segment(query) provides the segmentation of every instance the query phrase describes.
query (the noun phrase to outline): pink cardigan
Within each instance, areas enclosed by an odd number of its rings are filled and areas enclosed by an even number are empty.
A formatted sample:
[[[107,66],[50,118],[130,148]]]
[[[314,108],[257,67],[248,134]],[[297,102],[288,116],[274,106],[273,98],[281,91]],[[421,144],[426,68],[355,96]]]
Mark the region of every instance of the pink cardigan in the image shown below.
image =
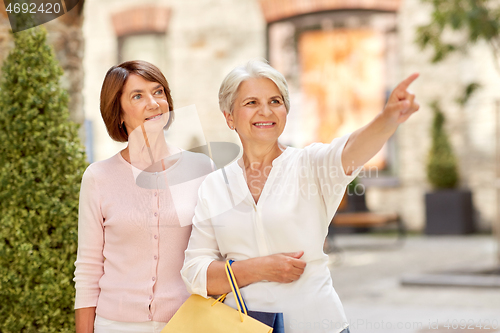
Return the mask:
[[[212,171],[210,159],[204,155],[183,151],[179,160],[166,171],[155,173],[146,173],[132,167],[119,153],[109,159],[94,163],[85,171],[81,184],[78,229],[78,251],[74,281],[76,289],[75,309],[95,306],[97,315],[110,320],[129,322],[158,321],[167,323],[180,306],[189,296],[180,274],[191,229],[191,223],[197,199],[198,188],[206,175]]]

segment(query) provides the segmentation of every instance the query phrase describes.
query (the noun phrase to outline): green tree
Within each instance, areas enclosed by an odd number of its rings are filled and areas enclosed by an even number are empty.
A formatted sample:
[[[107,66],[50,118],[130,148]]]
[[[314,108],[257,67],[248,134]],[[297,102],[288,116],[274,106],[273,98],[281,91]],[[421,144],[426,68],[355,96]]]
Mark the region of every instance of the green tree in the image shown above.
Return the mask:
[[[431,21],[426,25],[422,26],[417,29],[417,44],[423,49],[429,47],[433,49],[434,53],[432,59],[433,62],[438,62],[454,51],[466,51],[468,46],[476,43],[481,40],[487,42],[490,47],[495,59],[499,59],[500,53],[500,3],[495,0],[422,0],[422,2],[431,4],[432,8]],[[445,31],[454,31],[456,34],[455,38],[445,38]],[[500,64],[495,60],[496,69],[500,72]]]
[[[432,186],[436,189],[454,188],[458,182],[458,175],[456,159],[446,133],[444,127],[445,119],[444,115],[439,106],[438,102],[435,101],[430,105],[434,112],[434,118],[432,128],[432,144],[428,159],[427,168],[427,177]]]
[[[86,165],[84,150],[78,138],[77,125],[69,121],[68,95],[59,85],[62,70],[55,59],[53,51],[46,43],[46,31],[42,28],[35,28],[13,34],[15,46],[4,63],[2,70],[3,76],[0,87],[0,332],[74,332],[74,285],[72,280],[77,247],[78,194],[82,175]]]

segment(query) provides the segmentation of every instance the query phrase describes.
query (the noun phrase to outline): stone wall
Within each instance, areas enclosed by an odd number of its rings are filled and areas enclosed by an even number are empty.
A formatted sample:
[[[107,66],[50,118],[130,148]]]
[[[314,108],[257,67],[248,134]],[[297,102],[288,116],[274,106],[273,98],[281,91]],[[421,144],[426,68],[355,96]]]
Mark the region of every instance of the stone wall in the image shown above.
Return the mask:
[[[283,0],[259,0],[264,15],[267,22],[273,22],[300,15],[325,11],[359,9],[366,10],[389,11],[397,11],[400,5],[401,0],[344,0]]]
[[[265,56],[266,26],[258,2],[254,0],[199,0],[195,1],[175,0],[143,0],[139,7],[136,1],[128,0],[87,0],[85,6],[85,16],[84,31],[86,43],[85,56],[85,112],[87,119],[91,120],[94,128],[94,152],[95,160],[100,160],[111,156],[125,146],[111,140],[107,134],[99,110],[99,94],[105,74],[110,67],[117,64],[119,57],[119,32],[113,24],[113,19],[122,13],[128,13],[135,8],[157,8],[162,11],[167,8],[170,13],[165,35],[166,50],[163,59],[161,68],[170,83],[175,109],[195,104],[208,141],[223,141],[238,142],[237,136],[227,128],[218,106],[218,89],[225,75],[235,66],[251,58]],[[137,48],[141,47],[140,42],[135,42]],[[176,122],[181,119],[176,114]]]
[[[494,70],[492,54],[486,45],[480,43],[470,49],[466,55],[454,54],[438,65],[430,64],[430,51],[422,51],[414,44],[416,27],[429,21],[430,8],[418,0],[391,1],[399,6],[397,30],[398,60],[393,62],[393,81],[399,80],[416,71],[422,75],[411,87],[421,105],[421,110],[397,131],[398,184],[369,187],[367,191],[369,207],[375,211],[399,211],[409,229],[422,230],[425,223],[424,194],[431,189],[426,180],[425,167],[430,141],[432,114],[429,103],[436,98],[440,101],[447,118],[446,128],[458,157],[462,186],[472,189],[480,228],[487,231],[496,219],[496,201],[495,122],[496,104],[500,97],[497,88],[500,84],[500,74]],[[208,140],[239,142],[235,133],[228,130],[218,107],[217,93],[220,83],[229,70],[251,58],[266,56],[266,17],[260,4],[272,1],[250,0],[143,0],[140,7],[167,8],[169,15],[165,33],[165,63],[162,69],[170,82],[176,108],[195,104]],[[115,14],[138,7],[137,2],[130,0],[86,0],[84,9],[85,23],[79,7],[62,17],[44,25],[49,31],[48,37],[65,72],[62,83],[70,92],[70,110],[72,119],[82,124],[84,118],[93,121],[94,160],[101,160],[114,154],[124,146],[109,139],[99,113],[99,96],[101,84],[107,70],[118,61],[118,35],[112,19]],[[9,32],[10,27],[3,4],[0,0],[0,65],[13,45]],[[472,82],[478,82],[483,86],[463,108],[454,101],[460,97],[465,86]]]
[[[433,115],[429,105],[434,99],[439,101],[447,118],[446,128],[458,159],[460,175],[460,187],[472,189],[477,223],[480,230],[489,230],[496,219],[495,142],[495,122],[496,102],[500,97],[495,88],[500,84],[500,75],[495,69],[491,53],[486,44],[480,43],[470,48],[467,54],[453,54],[440,64],[430,64],[430,50],[422,51],[415,45],[416,29],[430,20],[431,7],[418,0],[393,1],[398,7],[395,47],[397,51],[394,58],[387,59],[386,73],[391,91],[399,81],[414,72],[420,72],[420,77],[411,87],[421,105],[421,110],[399,128],[396,134],[396,178],[379,176],[366,182],[369,208],[374,211],[395,211],[401,214],[406,225],[413,230],[422,230],[425,225],[425,193],[432,190],[426,179],[426,165],[430,143],[430,131]],[[277,19],[281,21],[270,26],[270,37],[271,60],[285,74],[297,94],[297,83],[289,72],[296,72],[299,61],[293,48],[277,46],[273,33],[295,34],[285,29],[287,25],[297,24],[299,18],[293,17],[294,13],[301,14],[300,19],[312,26],[315,22],[323,29],[332,28],[324,25],[326,19],[338,13],[349,15],[349,11],[332,12],[338,5],[362,10],[366,6],[385,5],[390,2],[353,1],[341,2],[333,0],[308,1],[296,0],[290,1],[260,0],[266,18],[270,23]],[[473,82],[481,83],[482,87],[465,106],[461,106],[455,101],[462,96],[466,86]],[[288,125],[293,124],[293,114],[290,114]],[[320,13],[317,6],[323,6],[326,11]],[[294,131],[300,132],[300,127],[294,126]],[[306,123],[304,119],[301,124],[303,128]]]
[[[446,126],[458,158],[461,178],[461,186],[472,189],[480,229],[488,230],[494,222],[496,211],[495,145],[495,104],[499,97],[500,75],[495,71],[489,49],[481,43],[471,48],[467,55],[455,54],[436,66],[430,63],[430,51],[421,51],[414,43],[416,27],[429,21],[430,8],[419,0],[384,1],[399,6],[396,34],[397,59],[388,59],[388,79],[395,84],[415,71],[422,76],[410,87],[417,95],[421,110],[397,130],[397,181],[369,187],[367,191],[369,208],[375,211],[399,211],[409,229],[422,230],[425,224],[424,194],[431,189],[426,179],[425,169],[430,142],[430,128],[433,115],[428,103],[438,98],[448,120]],[[195,1],[177,0],[143,0],[140,5],[167,8],[170,14],[165,36],[165,64],[162,69],[170,82],[176,109],[195,103],[208,140],[238,142],[237,136],[227,128],[218,107],[217,94],[220,83],[229,70],[251,58],[266,56],[267,15],[260,5],[278,1],[250,0],[199,0]],[[138,6],[133,0],[86,0],[84,32],[86,42],[85,55],[85,118],[92,120],[95,132],[94,139],[95,160],[101,160],[114,154],[125,145],[112,142],[107,135],[99,113],[99,92],[106,71],[118,61],[118,36],[112,22],[112,16]],[[483,88],[462,108],[456,102],[466,85],[474,81],[482,84]],[[341,3],[337,1],[321,0],[313,3]],[[356,1],[365,4],[383,3],[372,1]],[[304,4],[302,0],[293,0],[296,5]]]
[[[420,78],[410,87],[416,94],[421,107],[420,111],[398,129],[397,136],[400,186],[396,187],[378,188],[368,188],[369,206],[375,210],[395,210],[401,212],[408,227],[414,230],[422,230],[425,224],[425,213],[424,196],[431,188],[427,181],[425,170],[430,142],[430,130],[433,114],[429,105],[434,99],[439,101],[447,119],[446,128],[458,159],[460,175],[460,187],[472,189],[478,227],[482,230],[489,230],[496,219],[495,144],[495,103],[500,97],[496,88],[500,83],[500,75],[495,70],[491,53],[486,44],[480,43],[470,48],[467,54],[453,54],[444,61],[435,65],[430,63],[430,50],[422,51],[414,44],[416,27],[428,23],[430,16],[430,7],[417,0],[407,0],[402,2],[398,18],[398,39],[400,64],[399,75],[401,79],[415,72],[420,72]],[[472,82],[478,82],[483,86],[463,108],[455,100],[462,96],[465,86]]]

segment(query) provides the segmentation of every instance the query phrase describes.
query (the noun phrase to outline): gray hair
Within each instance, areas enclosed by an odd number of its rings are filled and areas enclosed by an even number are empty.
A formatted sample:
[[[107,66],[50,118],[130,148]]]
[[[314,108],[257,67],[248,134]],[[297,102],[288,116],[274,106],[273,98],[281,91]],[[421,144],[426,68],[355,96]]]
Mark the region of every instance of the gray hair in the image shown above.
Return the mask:
[[[290,102],[288,89],[286,81],[283,75],[271,66],[264,60],[251,60],[243,66],[236,67],[226,76],[221,85],[219,92],[219,105],[222,112],[226,111],[230,114],[232,114],[238,89],[241,83],[251,78],[265,78],[269,79],[275,83],[283,98],[285,107],[288,114],[290,107]]]

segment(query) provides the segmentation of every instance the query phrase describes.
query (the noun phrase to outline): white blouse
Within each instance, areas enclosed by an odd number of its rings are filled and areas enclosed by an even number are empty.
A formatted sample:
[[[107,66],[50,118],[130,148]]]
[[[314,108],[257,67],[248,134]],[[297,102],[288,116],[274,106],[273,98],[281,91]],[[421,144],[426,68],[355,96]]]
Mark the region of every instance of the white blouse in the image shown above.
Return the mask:
[[[313,332],[340,332],[348,326],[342,305],[333,287],[328,264],[328,256],[322,251],[329,224],[339,205],[347,186],[357,175],[362,168],[355,169],[349,177],[342,168],[341,155],[349,135],[334,139],[330,144],[315,143],[303,149],[288,148],[272,162],[272,168],[257,204],[250,193],[241,168],[236,161],[225,168],[210,174],[200,186],[193,224],[193,228],[181,273],[189,292],[207,297],[207,269],[212,261],[229,259],[242,260],[279,253],[304,251],[303,259],[307,264],[304,272],[298,280],[291,283],[281,283],[265,281],[252,284],[240,289],[250,311],[283,312],[286,333]],[[233,296],[228,294],[225,303],[236,308]]]

